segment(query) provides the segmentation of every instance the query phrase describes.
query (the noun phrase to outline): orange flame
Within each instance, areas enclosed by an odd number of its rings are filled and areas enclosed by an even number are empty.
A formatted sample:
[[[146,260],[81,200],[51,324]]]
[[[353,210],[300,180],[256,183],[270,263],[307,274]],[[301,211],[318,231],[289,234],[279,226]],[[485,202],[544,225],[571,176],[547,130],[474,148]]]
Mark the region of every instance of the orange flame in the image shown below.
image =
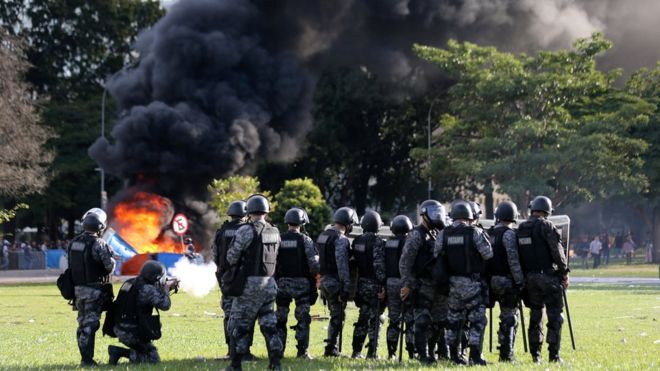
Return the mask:
[[[145,253],[168,252],[181,253],[183,249],[179,240],[170,230],[170,223],[173,216],[173,206],[171,200],[158,195],[145,192],[136,192],[134,195],[117,203],[112,213],[111,227],[139,253]]]

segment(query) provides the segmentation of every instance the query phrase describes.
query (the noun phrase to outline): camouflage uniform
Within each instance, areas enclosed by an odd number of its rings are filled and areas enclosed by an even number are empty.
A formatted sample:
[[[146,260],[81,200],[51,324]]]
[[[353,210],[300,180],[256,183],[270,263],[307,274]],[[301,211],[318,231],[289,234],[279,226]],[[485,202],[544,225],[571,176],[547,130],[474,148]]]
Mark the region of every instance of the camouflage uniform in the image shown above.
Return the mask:
[[[533,233],[531,237],[533,244],[541,244],[541,249],[547,256],[542,258],[542,254],[537,251],[530,254],[524,254],[527,249],[521,238],[522,233],[518,232],[519,248],[523,271],[526,277],[525,286],[526,294],[525,303],[530,309],[530,323],[528,332],[529,336],[530,352],[535,360],[539,359],[544,338],[542,327],[543,307],[546,307],[548,333],[547,342],[551,360],[559,360],[559,354],[561,339],[561,332],[564,319],[563,317],[562,276],[568,272],[567,262],[559,233],[554,225],[545,218],[533,216],[519,226],[519,230],[528,226],[534,226],[540,223],[538,231],[533,227],[538,235]],[[546,266],[538,269],[535,263],[544,260],[541,264]]]
[[[236,229],[243,223],[241,219],[235,219],[223,223],[222,227],[216,231],[216,234],[212,248],[214,254],[214,258],[217,268],[216,274],[219,285],[221,286],[221,278],[226,269],[226,254],[229,243],[233,237]],[[229,348],[230,334],[229,322],[232,304],[235,297],[223,295],[220,290],[221,296],[220,305],[224,315],[223,320],[223,327],[226,345],[227,344]],[[254,324],[250,333],[250,346],[252,345],[252,341],[254,330]]]
[[[489,231],[494,250],[498,242],[493,238],[498,232],[502,233],[501,242],[506,253],[506,262],[499,261],[495,262],[495,258],[489,261],[489,270],[492,274],[490,282],[491,303],[499,302],[500,309],[498,339],[500,354],[500,360],[513,360],[513,353],[519,318],[518,304],[520,300],[520,289],[524,283],[524,278],[518,254],[518,248],[515,231],[503,225],[499,224]],[[496,264],[500,266],[491,268],[491,264]],[[503,233],[500,229],[506,229]]]
[[[372,262],[375,279],[371,278],[359,277],[355,302],[359,309],[358,321],[354,325],[353,340],[352,344],[354,356],[359,356],[367,336],[369,337],[368,354],[369,359],[376,357],[380,323],[380,316],[384,311],[384,303],[381,303],[378,297],[379,292],[384,289],[386,277],[385,272],[384,247],[384,241],[370,232],[365,232],[363,236],[371,235],[375,237],[373,245],[373,256],[369,258]],[[353,249],[355,249],[355,244],[357,239],[353,241]]]
[[[485,281],[479,273],[474,276],[460,276],[451,274],[452,269],[461,269],[457,267],[452,268],[450,264],[449,269],[448,326],[445,335],[446,342],[450,347],[457,343],[457,339],[460,335],[465,321],[469,322],[468,346],[478,348],[479,353],[483,344],[484,331],[487,323],[486,311],[485,309],[488,302],[488,292]],[[480,228],[474,228],[472,239],[480,257],[485,261],[493,257],[493,251],[488,240]],[[444,234],[446,229],[440,232],[436,241],[434,255],[439,258],[444,252]],[[466,224],[460,221],[454,221],[451,227],[459,227]]]
[[[387,278],[386,285],[387,304],[389,323],[387,330],[387,342],[395,347],[398,343],[401,329],[402,309],[406,310],[405,311],[403,319],[405,323],[405,335],[406,349],[411,357],[414,353],[414,318],[413,311],[408,308],[403,308],[403,303],[400,297],[400,292],[402,285],[401,278]]]
[[[316,290],[315,284],[310,279],[315,276],[319,271],[319,260],[318,253],[312,240],[306,235],[302,235],[307,263],[311,277],[282,277],[277,279],[277,285],[278,289],[276,301],[277,305],[277,309],[276,313],[278,330],[283,344],[283,352],[286,346],[287,330],[287,323],[290,303],[294,299],[296,307],[294,314],[297,321],[296,325],[292,327],[295,331],[295,337],[297,342],[298,356],[306,354],[309,344],[310,327],[311,319],[310,313],[311,297],[311,290]]]
[[[418,226],[409,233],[406,239],[399,265],[402,282],[402,286],[410,288],[413,292],[412,297],[414,325],[415,350],[423,361],[434,361],[436,348],[444,332],[447,320],[447,296],[440,293],[429,276],[425,278],[417,278],[420,273],[415,265],[418,255],[425,246],[431,243],[436,234],[436,230],[428,231],[424,226]],[[429,252],[429,264],[432,257],[433,250]]]
[[[77,319],[78,324],[77,333],[77,341],[82,360],[82,363],[93,363],[95,339],[95,333],[100,327],[100,318],[103,304],[107,299],[112,300],[112,298],[105,298],[101,289],[101,282],[75,286],[75,307],[78,312]],[[102,239],[97,237],[94,233],[88,232],[83,232],[83,234],[74,239],[69,246],[67,254],[71,257],[71,246],[80,238],[96,238],[91,248],[91,256],[92,260],[103,267],[109,276],[114,269],[115,263],[110,247]]]
[[[326,341],[326,354],[338,351],[337,342],[340,333],[343,329],[345,314],[346,302],[342,302],[341,295],[343,294],[347,299],[350,288],[349,253],[350,244],[348,238],[341,233],[338,233],[338,239],[334,242],[335,250],[335,256],[337,268],[337,275],[328,274],[320,276],[320,290],[327,303],[330,314],[330,320],[328,326],[328,333]],[[336,227],[332,227],[337,231]]]
[[[261,331],[265,338],[270,361],[278,363],[282,356],[283,344],[277,333],[277,319],[273,307],[277,292],[277,285],[273,277],[265,276],[248,276],[241,296],[235,298],[232,305],[230,317],[231,340],[230,342],[232,350],[241,358],[248,353],[250,342],[250,333],[254,322],[258,318]],[[254,237],[253,226],[258,230],[262,230],[268,225],[262,219],[241,227],[237,230],[233,241],[227,253],[227,262],[231,265],[238,264],[242,256],[251,245]]]
[[[114,331],[119,341],[130,348],[130,352],[128,357],[131,363],[158,363],[160,359],[157,349],[152,341],[146,341],[140,338],[135,324],[121,323],[117,323],[114,327]],[[137,307],[140,308],[148,307],[166,311],[170,309],[171,303],[169,293],[163,288],[150,284],[145,283],[140,289],[137,295]]]

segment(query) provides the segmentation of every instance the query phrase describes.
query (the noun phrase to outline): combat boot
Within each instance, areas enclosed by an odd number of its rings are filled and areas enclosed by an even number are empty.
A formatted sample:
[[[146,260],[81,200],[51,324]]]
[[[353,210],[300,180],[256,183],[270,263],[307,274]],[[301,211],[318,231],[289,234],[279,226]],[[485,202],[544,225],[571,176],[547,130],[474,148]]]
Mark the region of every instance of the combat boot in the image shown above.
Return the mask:
[[[560,358],[559,353],[559,347],[555,344],[549,344],[548,348],[549,352],[549,361],[552,362],[559,363],[563,363],[563,360]]]
[[[120,347],[111,345],[109,345],[108,348],[109,360],[109,364],[112,365],[117,365],[119,360],[123,357],[128,358],[130,358],[130,350],[125,348]]]
[[[504,362],[515,362],[515,358],[512,350],[509,344],[504,344],[499,346],[499,361]]]
[[[440,336],[439,340],[438,341],[438,348],[437,350],[438,360],[449,360],[450,358],[448,345],[447,347],[446,342],[444,336]]]
[[[469,347],[470,348],[469,363],[471,366],[474,365],[478,365],[483,366],[487,365],[487,363],[482,357],[482,350],[480,346],[476,346],[474,345]]]
[[[541,344],[539,343],[531,343],[529,344],[530,348],[530,353],[532,356],[534,364],[535,363],[539,363],[542,361],[541,354]]]
[[[387,343],[388,354],[388,358],[390,359],[394,359],[396,358],[397,344],[398,346],[397,342],[389,341]]]
[[[278,359],[273,358],[272,360],[271,358],[268,368],[268,370],[275,371],[281,371],[282,369],[280,360]]]
[[[241,363],[243,356],[234,352],[231,352],[231,362],[229,366],[224,370],[227,371],[242,371],[242,367]]]
[[[460,365],[467,365],[467,361],[464,359],[459,351],[458,346],[451,346],[450,349],[450,360],[454,363]]]
[[[309,355],[307,349],[299,349],[297,352],[296,358],[310,360],[314,359],[313,358],[313,357]]]
[[[247,351],[249,352],[243,356],[242,359],[244,361],[249,362],[258,361],[258,357],[251,353],[251,351]]]

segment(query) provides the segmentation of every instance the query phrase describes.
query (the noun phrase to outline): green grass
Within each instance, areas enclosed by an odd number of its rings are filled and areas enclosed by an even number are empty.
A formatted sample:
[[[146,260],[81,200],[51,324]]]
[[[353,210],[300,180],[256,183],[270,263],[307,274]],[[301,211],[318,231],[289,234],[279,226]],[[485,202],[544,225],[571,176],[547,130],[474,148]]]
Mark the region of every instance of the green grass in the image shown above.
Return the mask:
[[[583,269],[579,258],[573,257],[570,262],[571,274],[574,277],[620,277],[633,278],[637,277],[642,278],[659,278],[659,268],[658,264],[647,264],[643,263],[643,259],[635,259],[631,265],[626,265],[625,260],[619,259],[611,259],[609,265],[601,265],[596,269],[592,269],[593,263],[590,259],[589,262],[590,264],[588,269]]]
[[[643,370],[660,368],[660,291],[657,286],[612,286],[583,284],[572,286],[568,294],[578,350],[571,350],[567,323],[564,327],[562,356],[568,368],[583,370],[604,369],[628,369]],[[75,341],[76,315],[60,297],[54,285],[24,285],[20,286],[0,286],[0,369],[69,369],[77,367],[79,356]],[[196,299],[183,294],[174,295],[172,310],[161,313],[163,320],[163,338],[156,342],[163,362],[155,366],[130,367],[131,369],[178,370],[216,370],[226,366],[227,362],[213,359],[226,353],[222,332],[222,319],[218,303],[219,293],[215,291],[205,298]],[[293,360],[295,348],[291,334],[282,367],[295,370],[340,369],[420,369],[420,365],[415,361],[396,362],[383,360],[375,361],[318,358],[312,361]],[[532,363],[529,355],[523,353],[521,340],[517,345],[518,366],[497,363],[495,354],[488,352],[488,332],[483,351],[492,369],[554,369],[559,367],[547,363],[537,366]],[[316,320],[312,322],[311,355],[321,355],[328,320]],[[344,353],[348,353],[353,326],[357,312],[355,307],[349,306],[344,334]],[[98,336],[96,347],[96,361],[107,362],[107,345],[117,343],[115,339]],[[256,355],[265,358],[266,351],[261,333],[256,332],[253,350]],[[267,365],[265,360],[245,364],[246,370],[264,370]],[[381,330],[380,356],[385,357],[384,336],[385,324]],[[323,307],[319,303],[312,310],[313,315],[325,315]],[[449,363],[440,363],[434,368],[451,368]],[[127,369],[129,364],[121,363],[116,369]]]

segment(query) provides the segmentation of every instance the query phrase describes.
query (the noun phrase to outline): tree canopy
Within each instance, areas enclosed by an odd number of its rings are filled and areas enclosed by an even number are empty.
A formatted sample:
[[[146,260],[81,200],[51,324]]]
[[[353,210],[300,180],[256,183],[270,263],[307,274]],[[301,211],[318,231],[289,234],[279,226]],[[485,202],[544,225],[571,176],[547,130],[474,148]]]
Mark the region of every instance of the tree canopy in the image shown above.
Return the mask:
[[[285,213],[292,207],[302,208],[307,212],[311,222],[305,226],[306,230],[313,239],[324,230],[324,228],[330,221],[332,211],[324,199],[318,186],[314,184],[310,178],[286,180],[283,186],[274,198],[278,206],[274,213],[271,214],[271,218],[278,223],[281,223],[282,227],[286,228],[284,221]]]

